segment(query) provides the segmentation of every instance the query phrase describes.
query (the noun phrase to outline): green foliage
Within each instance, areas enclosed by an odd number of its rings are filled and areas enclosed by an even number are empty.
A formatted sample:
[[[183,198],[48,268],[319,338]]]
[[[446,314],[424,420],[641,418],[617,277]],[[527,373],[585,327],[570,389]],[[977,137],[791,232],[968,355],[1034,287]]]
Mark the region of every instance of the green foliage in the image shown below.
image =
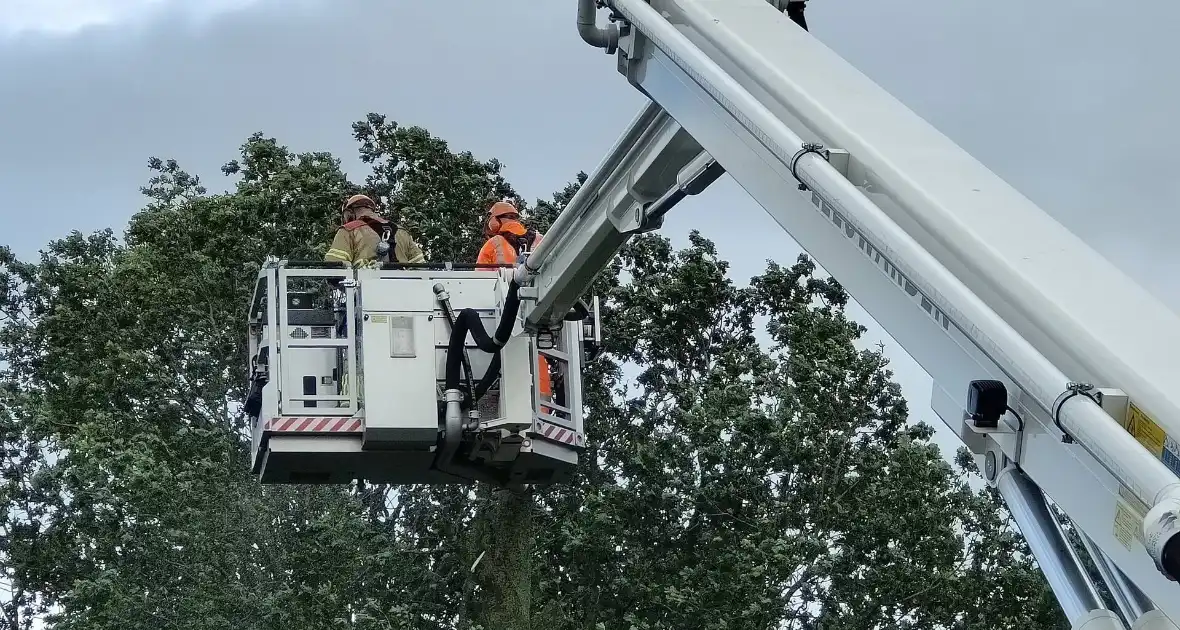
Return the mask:
[[[514,629],[1047,628],[1062,624],[1056,604],[993,494],[971,492],[964,469],[947,465],[930,442],[931,427],[907,425],[907,408],[880,352],[855,349],[863,329],[845,316],[846,294],[804,257],[787,267],[773,264],[747,287],[734,286],[712,243],[696,232],[682,251],[653,234],[635,239],[596,281],[607,327],[606,354],[584,372],[589,446],[574,484],[519,495],[462,487],[391,487],[360,482],[343,487],[261,487],[248,474],[249,436],[239,411],[245,378],[244,311],[260,262],[270,253],[295,259],[322,258],[344,197],[361,190],[378,198],[415,234],[432,260],[473,260],[481,242],[481,218],[494,199],[513,198],[543,232],[587,179],[583,172],[551,197],[528,207],[501,174],[502,164],[456,151],[426,131],[371,114],[352,126],[363,159],[372,169],[362,184],[351,182],[334,156],[321,152],[296,153],[258,132],[222,170],[236,181],[232,192],[212,195],[173,160],[152,159],[146,206],[132,218],[121,243],[111,231],[69,235],[48,245],[37,263],[22,262],[0,248],[0,568],[8,596],[1,601],[0,630],[26,630],[37,619],[68,630],[184,628]],[[773,344],[762,348],[754,336],[762,318]]]
[[[503,165],[495,159],[480,163],[470,152],[455,153],[449,150],[447,143],[420,127],[403,127],[379,114],[369,114],[366,119],[353,124],[353,133],[360,146],[360,157],[374,169],[365,181],[365,189],[395,206],[402,208],[398,220],[414,232],[429,260],[474,261],[483,242],[482,219],[493,202],[509,198],[524,212],[528,207],[500,174]]]

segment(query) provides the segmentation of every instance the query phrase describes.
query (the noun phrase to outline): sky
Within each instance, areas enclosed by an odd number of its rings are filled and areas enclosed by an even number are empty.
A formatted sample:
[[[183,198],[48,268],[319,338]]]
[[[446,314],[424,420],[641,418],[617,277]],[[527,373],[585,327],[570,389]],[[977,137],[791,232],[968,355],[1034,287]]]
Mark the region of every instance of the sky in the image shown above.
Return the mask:
[[[528,198],[547,197],[581,170],[592,171],[644,102],[618,73],[611,58],[577,38],[572,0],[0,0],[0,241],[26,257],[71,230],[121,229],[143,202],[138,190],[148,179],[148,157],[175,158],[214,191],[230,184],[218,171],[251,132],[261,131],[296,150],[328,150],[342,157],[355,180],[364,173],[348,125],[373,110],[407,125],[422,125],[457,148],[506,163],[509,180]],[[1025,194],[1176,310],[1180,252],[1172,243],[1180,223],[1180,184],[1168,153],[1180,140],[1175,114],[1180,97],[1172,60],[1180,58],[1180,41],[1172,37],[1180,2],[1143,0],[1131,10],[1095,0],[1039,0],[1035,2],[812,0],[808,13],[810,32]],[[800,248],[727,176],[701,195],[683,202],[668,216],[663,233],[682,246],[693,228],[714,241],[739,284],[762,271],[768,258],[789,265]],[[942,427],[929,408],[929,377],[861,310],[852,313],[869,327],[865,344],[883,341],[915,418]],[[941,430],[937,440],[949,453],[959,445],[956,438]]]

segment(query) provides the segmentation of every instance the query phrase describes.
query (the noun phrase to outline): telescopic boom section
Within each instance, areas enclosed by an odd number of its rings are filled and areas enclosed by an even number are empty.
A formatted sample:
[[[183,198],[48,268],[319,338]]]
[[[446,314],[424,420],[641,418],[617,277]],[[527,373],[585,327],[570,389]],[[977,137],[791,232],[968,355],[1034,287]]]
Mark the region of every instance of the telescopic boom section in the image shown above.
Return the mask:
[[[555,328],[585,293],[594,279],[610,262],[631,236],[661,228],[663,215],[686,195],[697,194],[722,174],[721,168],[682,127],[654,102],[643,109],[607,156],[558,217],[536,250],[527,256],[517,270],[517,281],[530,284],[530,289],[522,289],[522,296],[530,299],[523,308],[526,329]]]
[[[1007,482],[1013,468],[1069,515],[1110,575],[1108,582],[1129,622],[1138,617],[1145,598],[1173,619],[1180,619],[1180,538],[1177,525],[1180,508],[1180,450],[1172,436],[1180,435],[1180,318],[1002,180],[764,0],[609,0],[612,25],[603,30],[587,17],[589,1],[579,1],[578,29],[585,41],[617,56],[620,73],[651,100],[551,228],[543,244],[517,268],[527,328],[536,329],[556,325],[631,235],[660,227],[663,214],[686,195],[699,193],[721,174],[722,167],[879,321],[934,378],[932,407],[976,455],[986,479],[1011,501],[1039,501],[1028,488]],[[1059,579],[1054,588],[1072,590],[1070,611],[1093,599],[1074,579]],[[1074,627],[1120,627],[1118,620],[1095,611]],[[1042,517],[1023,521],[1028,536],[1051,541]],[[1044,566],[1066,558],[1037,556]]]

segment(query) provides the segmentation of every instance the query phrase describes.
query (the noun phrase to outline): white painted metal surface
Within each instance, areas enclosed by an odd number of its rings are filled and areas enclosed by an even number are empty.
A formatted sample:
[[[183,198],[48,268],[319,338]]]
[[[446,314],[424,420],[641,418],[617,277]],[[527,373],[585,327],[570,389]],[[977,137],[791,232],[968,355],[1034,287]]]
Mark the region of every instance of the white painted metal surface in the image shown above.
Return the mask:
[[[850,154],[849,177],[854,184],[892,200],[880,205],[887,214],[1071,378],[1105,384],[1116,384],[1172,435],[1180,435],[1180,341],[1180,317],[1024,196],[828,48],[760,0],[655,0],[651,5],[690,40],[703,47],[740,87],[761,91],[759,101],[801,123],[804,138],[844,149]]]
[[[657,188],[705,149],[935,378],[932,404],[938,414],[993,471],[1013,460],[1161,610],[1180,620],[1179,589],[1157,567],[1164,541],[1177,532],[1167,517],[1175,513],[1178,481],[1165,429],[1177,427],[1178,394],[1168,389],[1180,370],[1172,357],[1180,356],[1180,320],[1020,194],[762,0],[612,0],[606,4],[624,19],[618,44],[620,72],[653,100],[586,183],[517,277],[534,280],[538,308],[528,315],[536,323],[561,314],[553,305],[568,302],[643,223],[644,206],[664,194]],[[1003,380],[1021,420],[1009,413],[999,429],[981,430],[964,421],[965,393],[971,379]],[[1072,381],[1090,381],[1124,403],[1121,411],[1081,395],[1061,402]],[[818,141],[840,151],[828,162],[814,152],[795,153],[807,142]],[[1054,420],[1058,408],[1060,427],[1078,442],[1065,444]],[[1126,303],[1145,305],[1128,316]],[[582,35],[589,44],[612,39]]]
[[[362,317],[364,404],[366,413],[365,440],[373,445],[400,450],[414,450],[411,443],[425,449],[437,445],[439,429],[436,386],[444,379],[445,353],[450,333],[432,288],[437,281],[445,284],[454,304],[474,305],[488,317],[484,327],[494,329],[500,280],[496,271],[479,272],[483,277],[459,278],[452,273],[392,272],[358,270]],[[476,360],[472,367],[477,379],[484,374],[491,356],[477,351],[467,353]]]
[[[1062,608],[1067,619],[1075,626],[1080,623],[1093,611],[1103,609],[1102,601],[1094,585],[1069,552],[1069,543],[1060,529],[1043,497],[1041,490],[1014,467],[1008,466],[997,474],[996,486],[1025,537]]]
[[[251,307],[249,345],[252,358],[269,352],[269,361],[251,373],[267,376],[253,422],[253,468],[264,483],[345,483],[358,478],[378,483],[412,484],[455,483],[476,480],[505,485],[519,480],[546,485],[568,478],[585,443],[580,406],[581,321],[566,322],[552,361],[565,366],[564,393],[577,404],[571,412],[545,425],[546,414],[535,404],[536,346],[517,318],[499,350],[498,368],[492,372],[494,348],[480,347],[470,332],[464,338],[465,358],[474,379],[453,391],[461,401],[467,388],[492,374],[486,396],[462,411],[456,426],[444,427],[440,404],[444,398],[453,316],[473,315],[490,337],[506,315],[511,269],[345,269],[272,261],[262,270]],[[335,298],[328,298],[329,281],[340,291]],[[301,293],[289,293],[287,285],[298,286]]]

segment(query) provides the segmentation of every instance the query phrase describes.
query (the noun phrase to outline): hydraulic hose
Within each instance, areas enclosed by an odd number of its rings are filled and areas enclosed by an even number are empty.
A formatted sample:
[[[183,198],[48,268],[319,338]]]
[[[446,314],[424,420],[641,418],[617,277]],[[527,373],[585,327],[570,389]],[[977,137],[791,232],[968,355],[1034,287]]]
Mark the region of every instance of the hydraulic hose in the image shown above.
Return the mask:
[[[473,398],[477,403],[486,394],[496,380],[500,377],[501,355],[497,352],[493,357],[484,375],[475,388]]]
[[[477,311],[473,309],[464,309],[457,314],[449,341],[445,373],[445,386],[447,390],[458,389],[461,376],[462,362],[466,340],[469,332],[479,349],[498,356],[500,350],[509,339],[517,317],[519,307],[518,284],[511,282],[503,313],[493,336],[489,336]]]
[[[462,365],[467,387],[467,395],[473,397],[475,389],[473,371],[465,347],[462,353]],[[441,305],[449,326],[452,331],[455,329],[456,319],[448,297],[448,299],[441,299]]]
[[[498,348],[504,346],[510,338],[517,317],[519,306],[519,285],[514,281],[510,283],[508,294],[505,303],[505,309],[496,331],[494,341]]]

